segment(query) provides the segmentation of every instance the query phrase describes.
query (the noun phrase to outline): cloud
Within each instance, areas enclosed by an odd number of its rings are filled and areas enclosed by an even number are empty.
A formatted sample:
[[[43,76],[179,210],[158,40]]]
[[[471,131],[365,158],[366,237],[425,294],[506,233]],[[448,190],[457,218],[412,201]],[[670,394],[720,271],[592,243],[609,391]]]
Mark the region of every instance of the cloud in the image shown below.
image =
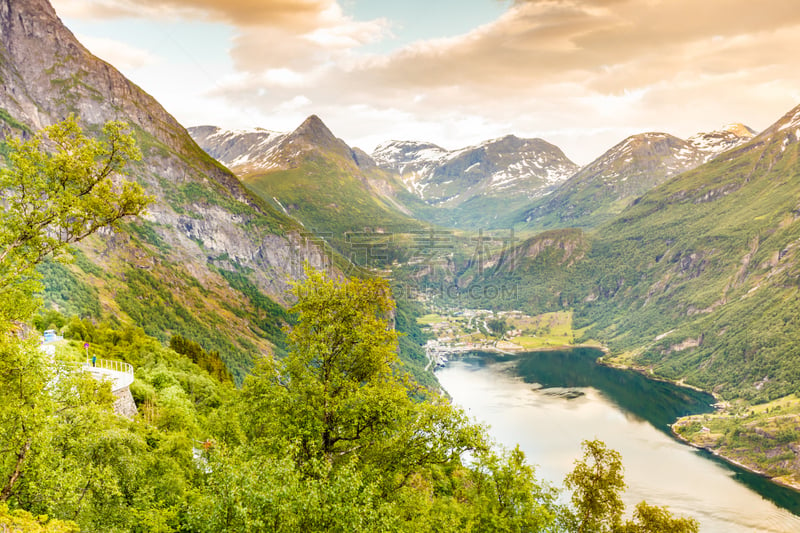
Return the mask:
[[[307,107],[312,104],[311,100],[306,97],[302,95],[297,95],[297,96],[278,105],[276,109],[280,111],[288,111],[293,112]]]
[[[162,61],[162,59],[146,50],[137,48],[125,43],[111,39],[82,35],[76,35],[79,41],[96,56],[124,71],[136,69],[151,65],[155,65]]]
[[[256,114],[281,123],[306,111],[320,114],[345,139],[372,143],[377,131],[386,137],[406,136],[451,146],[507,133],[544,136],[583,162],[633,132],[655,129],[684,136],[733,121],[745,121],[759,129],[794,105],[800,85],[800,11],[795,0],[516,0],[500,18],[460,36],[416,42],[388,54],[366,54],[363,47],[388,37],[391,22],[383,19],[360,21],[346,15],[337,0],[57,0],[59,13],[70,5],[85,16],[166,16],[225,21],[237,27],[230,52],[236,73],[207,90],[209,97],[239,110],[261,110]]]
[[[174,18],[211,20],[215,22],[225,22],[242,28],[259,27],[278,27],[290,32],[299,33],[311,32],[319,28],[334,25],[342,18],[342,10],[336,0],[54,0],[54,4],[60,13],[82,19],[96,19],[129,17],[134,18]]]

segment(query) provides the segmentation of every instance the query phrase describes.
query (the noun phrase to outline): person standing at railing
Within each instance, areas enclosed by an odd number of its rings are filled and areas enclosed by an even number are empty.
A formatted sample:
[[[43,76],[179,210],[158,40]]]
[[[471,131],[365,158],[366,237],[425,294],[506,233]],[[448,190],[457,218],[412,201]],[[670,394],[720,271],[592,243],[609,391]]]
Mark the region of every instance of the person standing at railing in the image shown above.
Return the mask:
[[[96,365],[96,359],[97,361],[96,355],[92,355],[91,361],[92,363],[92,367],[95,367]]]

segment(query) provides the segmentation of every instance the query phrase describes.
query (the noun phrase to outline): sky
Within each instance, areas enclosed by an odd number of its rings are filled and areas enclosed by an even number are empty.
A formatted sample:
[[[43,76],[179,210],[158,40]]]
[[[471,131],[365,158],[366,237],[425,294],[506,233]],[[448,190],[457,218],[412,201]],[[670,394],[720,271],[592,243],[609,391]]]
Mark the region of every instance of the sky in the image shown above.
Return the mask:
[[[760,132],[800,102],[800,1],[790,0],[51,0],[59,16],[91,52],[110,63],[156,99],[185,126],[212,124],[228,129],[262,128],[290,132],[312,113],[318,115],[338,137],[369,152],[387,140],[412,140],[433,142],[451,150],[510,134],[541,138],[558,146],[577,164],[586,164],[629,135],[655,130],[685,138],[739,121]]]

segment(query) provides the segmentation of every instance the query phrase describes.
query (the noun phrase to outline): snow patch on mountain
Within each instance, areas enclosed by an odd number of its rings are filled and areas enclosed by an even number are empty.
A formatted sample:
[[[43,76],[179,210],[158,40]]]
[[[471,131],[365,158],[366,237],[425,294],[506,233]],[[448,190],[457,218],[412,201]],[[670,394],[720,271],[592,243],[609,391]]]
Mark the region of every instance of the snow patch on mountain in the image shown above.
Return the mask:
[[[785,130],[794,127],[800,126],[800,105],[793,110],[794,111],[793,115],[784,122],[778,130],[779,131]]]
[[[287,138],[288,134],[260,128],[228,130],[212,126],[200,126],[187,129],[198,145],[210,155],[235,172],[240,175],[268,170],[281,167],[279,163],[275,161],[274,155],[283,141]]]
[[[550,192],[552,188],[576,172],[578,168],[556,147],[540,139],[522,139],[510,135],[455,150],[448,150],[431,143],[408,141],[392,141],[379,145],[371,155],[380,167],[399,174],[408,190],[431,204],[440,205],[444,204],[455,205],[475,196],[495,196],[512,195],[534,198]]]
[[[750,140],[755,136],[755,132],[748,127],[740,123],[734,123],[727,125],[720,129],[707,133],[699,133],[689,138],[688,142],[698,150],[704,154],[704,162],[710,161],[722,153],[746,142]]]

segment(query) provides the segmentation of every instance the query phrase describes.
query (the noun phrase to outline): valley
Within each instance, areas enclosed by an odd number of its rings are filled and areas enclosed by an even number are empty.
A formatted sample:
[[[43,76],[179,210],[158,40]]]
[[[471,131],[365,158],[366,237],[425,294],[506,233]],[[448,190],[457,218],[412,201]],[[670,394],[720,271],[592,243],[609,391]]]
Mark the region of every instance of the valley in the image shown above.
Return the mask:
[[[619,136],[601,156],[578,166],[558,146],[540,137],[511,133],[451,149],[423,140],[381,140],[370,153],[344,141],[315,113],[283,132],[266,123],[244,131],[209,124],[186,128],[152,96],[83,46],[47,0],[0,0],[0,202],[6,210],[0,230],[0,379],[5,379],[0,414],[7,441],[0,442],[0,518],[15,509],[65,519],[90,532],[110,520],[118,530],[191,531],[332,530],[358,522],[362,530],[423,530],[444,515],[453,530],[485,531],[486,519],[578,531],[576,509],[549,492],[513,450],[515,426],[559,428],[546,410],[569,417],[572,456],[536,455],[535,431],[521,431],[531,458],[564,478],[593,409],[616,421],[629,442],[643,435],[631,485],[645,485],[648,446],[681,456],[679,470],[710,462],[669,438],[669,428],[687,443],[796,490],[800,485],[800,105],[757,132],[739,122],[683,138],[657,130]],[[45,329],[65,335],[56,352],[60,360],[79,360],[84,348],[136,368],[131,393],[142,415],[132,420],[115,418],[104,387],[80,380],[53,392],[46,386],[48,361],[34,347]],[[496,436],[444,398],[475,402],[472,384],[509,409],[543,400],[534,422],[504,421],[503,408],[469,403],[499,425],[507,451],[486,444]],[[101,213],[112,223],[95,227],[61,204],[81,164],[114,180],[97,188],[104,196],[81,208]],[[103,146],[117,126],[127,148],[104,168],[101,156],[47,155],[65,142],[37,136],[72,124],[84,146]],[[775,532],[798,523],[800,492],[768,485],[757,489],[778,504],[759,508]],[[693,514],[690,503],[705,491],[699,478],[691,498],[671,496],[665,500],[705,524],[718,502]],[[655,482],[626,499],[664,506],[657,486],[679,481],[661,471]],[[515,505],[497,507],[500,475],[526,488]],[[23,203],[31,182],[41,187],[40,170],[60,177],[62,184]],[[716,471],[708,479],[753,506],[758,499]],[[35,218],[52,204],[67,212],[59,227]],[[142,193],[134,209],[115,206],[122,186]],[[746,532],[754,522],[739,516],[730,519]],[[49,251],[70,243],[62,258]],[[724,407],[712,413],[711,398]]]

